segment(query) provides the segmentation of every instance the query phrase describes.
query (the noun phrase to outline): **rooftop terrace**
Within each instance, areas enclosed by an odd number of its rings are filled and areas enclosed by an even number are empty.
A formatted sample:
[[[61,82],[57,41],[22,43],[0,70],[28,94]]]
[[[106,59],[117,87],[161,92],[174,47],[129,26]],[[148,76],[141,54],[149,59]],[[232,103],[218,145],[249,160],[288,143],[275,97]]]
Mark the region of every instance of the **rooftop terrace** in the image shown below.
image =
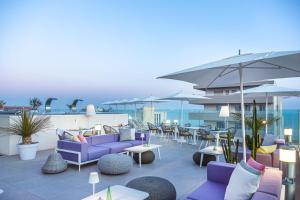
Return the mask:
[[[29,161],[21,161],[18,156],[0,156],[1,167],[0,174],[0,187],[5,191],[1,196],[0,200],[63,200],[70,199],[74,200],[81,199],[92,194],[92,188],[88,181],[89,173],[93,171],[98,171],[96,163],[92,163],[84,166],[83,165],[79,173],[76,165],[69,165],[67,171],[59,174],[51,175],[42,174],[41,168],[51,151],[51,150],[37,152],[37,159]],[[100,191],[108,186],[117,184],[124,185],[131,180],[137,177],[146,176],[157,176],[165,178],[174,184],[177,192],[177,199],[182,199],[202,184],[206,179],[206,167],[200,168],[193,162],[192,157],[193,153],[197,150],[197,146],[182,144],[182,145],[169,141],[153,138],[153,143],[158,143],[163,145],[161,149],[161,160],[156,159],[152,164],[144,165],[140,169],[136,163],[128,174],[120,175],[116,176],[100,175],[100,183],[96,185],[96,191]]]

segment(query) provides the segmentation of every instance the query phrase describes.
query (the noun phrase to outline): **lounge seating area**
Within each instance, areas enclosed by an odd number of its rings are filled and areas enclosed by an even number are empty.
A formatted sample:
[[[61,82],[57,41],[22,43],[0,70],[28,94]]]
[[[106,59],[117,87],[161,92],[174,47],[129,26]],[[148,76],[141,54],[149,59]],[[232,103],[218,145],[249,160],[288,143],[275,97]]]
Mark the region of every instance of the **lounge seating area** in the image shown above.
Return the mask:
[[[109,185],[120,185],[145,192],[149,195],[148,199],[161,199],[158,193],[164,193],[166,199],[183,199],[187,200],[224,199],[226,189],[236,165],[226,163],[223,156],[216,160],[216,156],[205,153],[202,161],[198,147],[206,138],[199,138],[198,145],[181,144],[173,139],[175,135],[171,134],[167,139],[162,139],[160,135],[151,134],[147,131],[134,131],[134,138],[129,139],[123,136],[133,134],[124,130],[133,130],[129,128],[123,128],[116,132],[85,137],[86,142],[76,141],[69,139],[60,138],[57,143],[57,147],[54,152],[50,150],[39,152],[36,160],[30,163],[26,162],[20,162],[16,156],[0,158],[3,162],[3,166],[0,172],[0,180],[5,180],[7,184],[0,183],[0,187],[6,191],[2,196],[6,199],[19,199],[22,195],[22,199],[63,199],[63,194],[73,199],[82,199],[91,195],[91,188],[88,181],[89,172],[99,172],[100,182],[96,186],[96,191],[104,190]],[[261,177],[259,187],[250,198],[254,200],[260,200],[264,199],[277,200],[281,199],[283,174],[279,169],[279,149],[270,154],[257,153],[257,162],[264,164],[266,168]],[[282,144],[282,140],[268,140],[279,148]],[[132,151],[126,150],[140,146],[150,150]],[[150,185],[156,181],[164,181],[163,187],[158,187],[161,183]],[[30,168],[26,174],[22,173],[23,168]],[[217,139],[213,138],[210,145],[215,145]],[[237,156],[242,160],[242,153],[240,149]],[[248,149],[246,159],[250,158],[251,153]],[[34,185],[35,181],[44,183],[41,185]],[[56,191],[56,195],[50,192],[51,188]],[[156,146],[162,151],[155,152]],[[155,148],[148,146],[149,141]],[[201,161],[203,168],[198,167]],[[18,187],[18,193],[13,192]],[[12,169],[14,173],[7,173]],[[148,181],[145,177],[152,177]],[[159,188],[162,192],[157,192]],[[140,152],[140,158],[138,153],[133,152]]]

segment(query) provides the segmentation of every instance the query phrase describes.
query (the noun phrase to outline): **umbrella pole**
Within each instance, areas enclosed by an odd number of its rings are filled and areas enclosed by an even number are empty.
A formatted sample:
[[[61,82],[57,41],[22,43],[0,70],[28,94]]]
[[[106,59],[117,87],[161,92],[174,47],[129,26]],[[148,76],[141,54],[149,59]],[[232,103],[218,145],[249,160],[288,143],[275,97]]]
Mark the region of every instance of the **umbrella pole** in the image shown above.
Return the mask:
[[[135,104],[135,120],[137,120],[137,107],[135,102],[134,106]]]
[[[181,110],[180,121],[180,125],[183,126],[183,101],[181,101]]]
[[[268,95],[266,92],[266,98],[265,113],[265,118],[266,122],[265,127],[265,133],[267,136],[268,132],[268,122],[267,124],[268,120]]]
[[[241,102],[241,121],[242,129],[243,145],[243,160],[246,161],[246,148],[245,131],[245,119],[244,102],[244,97],[243,84],[244,86],[243,79],[243,73],[241,63],[240,65],[239,73],[240,75],[240,86]]]

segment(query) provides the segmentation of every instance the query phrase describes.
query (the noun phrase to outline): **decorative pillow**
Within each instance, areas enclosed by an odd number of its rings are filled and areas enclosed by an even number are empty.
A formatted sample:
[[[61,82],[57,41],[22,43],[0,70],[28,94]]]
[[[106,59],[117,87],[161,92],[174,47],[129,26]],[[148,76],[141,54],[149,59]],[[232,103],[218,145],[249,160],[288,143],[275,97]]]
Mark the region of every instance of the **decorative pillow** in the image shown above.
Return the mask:
[[[262,172],[265,170],[265,165],[262,164],[256,161],[251,157],[250,157],[247,162],[248,165]]]
[[[80,138],[79,140],[78,135],[77,137],[76,135],[72,137],[72,141],[81,143]]]
[[[119,128],[120,134],[120,141],[133,140],[135,140],[135,129],[133,128],[128,128],[124,129],[126,128],[121,128],[120,130]]]
[[[261,172],[255,169],[248,165],[245,161],[241,161],[235,168],[230,178],[229,183],[226,189],[225,196],[224,200],[249,200],[251,197],[257,190],[259,186],[261,176]]]
[[[268,134],[264,136],[262,146],[267,146],[274,145],[277,138],[277,136],[270,134]]]
[[[86,137],[94,136],[95,135],[93,131],[91,130],[86,130],[88,131],[84,131],[83,136]]]
[[[87,141],[85,137],[82,135],[80,134],[77,136],[81,143],[87,143]]]
[[[277,148],[277,147],[276,143],[275,145],[265,146],[259,146],[261,147],[257,149],[258,154],[259,153],[266,154],[270,154],[274,152]]]

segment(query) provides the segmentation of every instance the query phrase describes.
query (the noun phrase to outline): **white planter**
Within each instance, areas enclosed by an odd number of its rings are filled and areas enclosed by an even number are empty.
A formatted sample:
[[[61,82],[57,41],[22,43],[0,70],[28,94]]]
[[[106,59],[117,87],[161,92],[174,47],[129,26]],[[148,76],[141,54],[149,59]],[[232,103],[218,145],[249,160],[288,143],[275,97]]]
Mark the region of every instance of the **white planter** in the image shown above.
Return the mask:
[[[35,159],[38,146],[38,143],[33,143],[35,144],[18,144],[17,146],[19,153],[20,159],[23,160],[30,160]]]

